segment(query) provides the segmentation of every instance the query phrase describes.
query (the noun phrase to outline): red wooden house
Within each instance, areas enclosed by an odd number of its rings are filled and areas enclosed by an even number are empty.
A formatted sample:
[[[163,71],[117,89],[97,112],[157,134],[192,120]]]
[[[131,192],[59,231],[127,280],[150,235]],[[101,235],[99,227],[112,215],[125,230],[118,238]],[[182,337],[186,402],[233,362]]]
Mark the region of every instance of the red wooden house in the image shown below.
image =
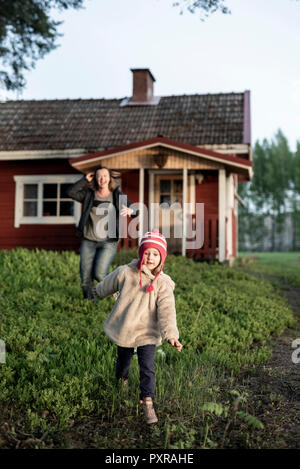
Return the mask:
[[[237,254],[238,207],[237,181],[249,181],[252,176],[252,160],[250,136],[250,92],[156,97],[153,92],[154,78],[149,69],[133,69],[133,92],[131,98],[117,99],[15,101],[0,102],[0,201],[2,220],[0,231],[0,248],[9,249],[17,246],[46,249],[78,249],[80,241],[75,235],[75,226],[80,216],[80,205],[67,197],[65,189],[80,177],[79,172],[85,173],[102,164],[119,172],[122,191],[126,193],[132,202],[144,204],[144,219],[139,228],[140,232],[162,222],[162,213],[169,212],[167,207],[154,214],[153,204],[167,203],[166,207],[176,202],[183,207],[188,203],[188,213],[184,207],[179,216],[173,210],[170,217],[171,223],[169,251],[204,259],[217,258],[220,262],[233,260]],[[203,230],[203,244],[195,249],[190,248],[186,221],[188,217],[195,220],[196,206],[199,202],[204,209]],[[137,237],[121,238],[120,247],[133,247],[138,243]],[[179,223],[182,237],[173,236]]]

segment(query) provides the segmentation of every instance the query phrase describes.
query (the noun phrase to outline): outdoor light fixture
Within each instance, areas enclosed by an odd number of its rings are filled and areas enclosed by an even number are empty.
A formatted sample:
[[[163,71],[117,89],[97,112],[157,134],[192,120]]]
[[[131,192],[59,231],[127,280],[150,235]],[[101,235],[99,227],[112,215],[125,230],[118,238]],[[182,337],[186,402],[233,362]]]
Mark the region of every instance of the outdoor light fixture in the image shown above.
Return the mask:
[[[164,153],[160,150],[156,150],[158,151],[154,154],[154,161],[155,163],[159,168],[163,168],[166,164],[168,159],[168,155]]]

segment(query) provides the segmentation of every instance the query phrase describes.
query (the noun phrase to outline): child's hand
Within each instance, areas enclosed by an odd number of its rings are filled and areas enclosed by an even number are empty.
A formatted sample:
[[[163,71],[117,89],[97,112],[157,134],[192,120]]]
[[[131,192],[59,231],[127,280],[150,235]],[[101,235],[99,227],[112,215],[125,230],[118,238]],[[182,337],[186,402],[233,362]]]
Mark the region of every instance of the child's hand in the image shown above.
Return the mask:
[[[182,345],[177,339],[171,338],[173,339],[169,339],[168,341],[172,346],[176,347],[178,352],[181,352],[183,346]]]

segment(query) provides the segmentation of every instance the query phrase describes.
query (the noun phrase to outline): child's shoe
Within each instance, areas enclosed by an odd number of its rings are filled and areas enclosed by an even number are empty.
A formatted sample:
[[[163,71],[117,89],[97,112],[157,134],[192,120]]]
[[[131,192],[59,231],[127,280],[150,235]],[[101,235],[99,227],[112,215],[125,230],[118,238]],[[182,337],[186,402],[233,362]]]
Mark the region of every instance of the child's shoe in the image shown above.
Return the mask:
[[[145,397],[144,399],[140,401],[142,403],[142,407],[146,418],[146,422],[149,424],[156,423],[158,420],[153,406],[153,402],[151,397]]]

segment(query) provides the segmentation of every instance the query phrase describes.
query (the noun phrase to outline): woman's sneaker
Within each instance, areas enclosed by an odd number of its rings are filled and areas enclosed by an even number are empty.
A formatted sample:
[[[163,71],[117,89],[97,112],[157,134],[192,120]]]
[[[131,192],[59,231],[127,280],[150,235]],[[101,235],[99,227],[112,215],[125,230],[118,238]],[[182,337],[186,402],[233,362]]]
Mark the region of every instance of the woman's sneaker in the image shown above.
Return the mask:
[[[140,401],[142,403],[142,407],[146,418],[146,422],[149,424],[156,423],[158,420],[153,406],[153,402],[151,397],[145,397],[144,399]]]

